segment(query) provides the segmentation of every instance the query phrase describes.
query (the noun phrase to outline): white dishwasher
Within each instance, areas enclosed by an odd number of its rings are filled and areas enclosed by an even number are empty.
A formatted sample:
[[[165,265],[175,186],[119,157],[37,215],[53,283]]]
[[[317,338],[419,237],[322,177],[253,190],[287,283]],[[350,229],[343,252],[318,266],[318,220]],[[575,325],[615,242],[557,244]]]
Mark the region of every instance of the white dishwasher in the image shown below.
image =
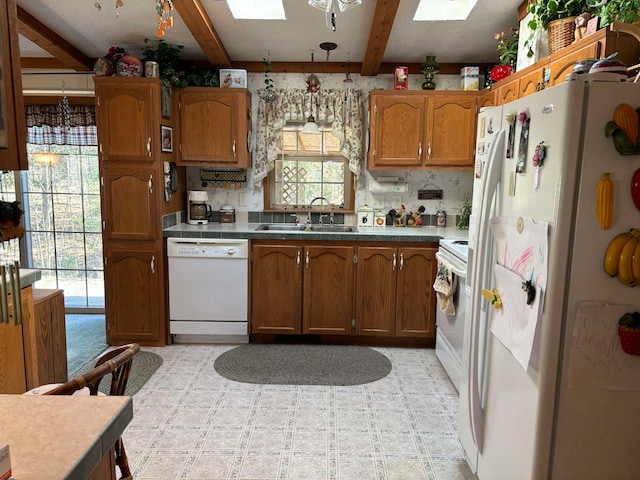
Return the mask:
[[[175,343],[248,343],[248,240],[236,239],[182,238],[167,238],[167,247],[169,282],[169,303],[170,333]]]

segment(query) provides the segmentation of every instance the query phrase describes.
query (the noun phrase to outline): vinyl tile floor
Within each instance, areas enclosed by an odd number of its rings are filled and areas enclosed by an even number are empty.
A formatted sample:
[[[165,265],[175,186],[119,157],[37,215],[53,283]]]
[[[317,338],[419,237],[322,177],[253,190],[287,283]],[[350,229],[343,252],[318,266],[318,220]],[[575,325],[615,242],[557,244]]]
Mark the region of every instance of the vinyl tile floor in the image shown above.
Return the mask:
[[[456,435],[458,394],[431,349],[376,348],[392,361],[392,372],[381,380],[358,386],[301,386],[244,384],[224,379],[214,369],[214,359],[233,346],[197,345],[174,345],[161,348],[144,348],[162,356],[163,364],[134,397],[134,417],[124,434],[123,438],[133,475],[136,480],[167,479],[213,480],[223,479],[266,480],[473,480]]]

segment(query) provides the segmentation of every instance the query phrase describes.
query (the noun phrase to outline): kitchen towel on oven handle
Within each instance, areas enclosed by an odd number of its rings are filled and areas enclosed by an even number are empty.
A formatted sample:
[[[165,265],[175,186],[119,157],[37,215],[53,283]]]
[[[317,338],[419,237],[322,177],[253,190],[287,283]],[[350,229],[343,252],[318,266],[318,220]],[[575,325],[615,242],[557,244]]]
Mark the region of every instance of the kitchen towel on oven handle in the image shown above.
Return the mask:
[[[456,312],[453,298],[457,284],[457,277],[453,272],[452,265],[447,261],[442,259],[438,259],[436,278],[433,285],[433,288],[436,293],[438,304],[441,311],[448,315],[455,315]]]

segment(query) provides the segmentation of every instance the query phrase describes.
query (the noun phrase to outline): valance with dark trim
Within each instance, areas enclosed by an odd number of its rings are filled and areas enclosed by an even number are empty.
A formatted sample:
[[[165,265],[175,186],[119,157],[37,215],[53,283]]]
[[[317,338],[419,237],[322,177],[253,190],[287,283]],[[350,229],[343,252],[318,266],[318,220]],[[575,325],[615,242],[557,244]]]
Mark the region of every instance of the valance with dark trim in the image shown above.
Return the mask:
[[[97,132],[95,112],[95,106],[89,105],[68,105],[68,124],[59,105],[25,105],[25,114],[27,129],[27,142],[32,144],[77,145],[85,146],[90,145],[97,145]]]

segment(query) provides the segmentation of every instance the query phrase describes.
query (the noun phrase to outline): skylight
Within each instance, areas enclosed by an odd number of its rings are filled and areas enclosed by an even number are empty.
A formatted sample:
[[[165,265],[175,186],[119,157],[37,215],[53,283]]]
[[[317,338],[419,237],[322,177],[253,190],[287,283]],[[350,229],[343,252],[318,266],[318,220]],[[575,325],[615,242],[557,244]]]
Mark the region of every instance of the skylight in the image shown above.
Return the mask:
[[[282,0],[227,0],[228,5],[234,18],[239,19],[264,20],[284,20],[286,19]]]
[[[413,18],[414,21],[427,21],[466,20],[468,16],[476,4],[478,0],[420,0],[415,14]]]

